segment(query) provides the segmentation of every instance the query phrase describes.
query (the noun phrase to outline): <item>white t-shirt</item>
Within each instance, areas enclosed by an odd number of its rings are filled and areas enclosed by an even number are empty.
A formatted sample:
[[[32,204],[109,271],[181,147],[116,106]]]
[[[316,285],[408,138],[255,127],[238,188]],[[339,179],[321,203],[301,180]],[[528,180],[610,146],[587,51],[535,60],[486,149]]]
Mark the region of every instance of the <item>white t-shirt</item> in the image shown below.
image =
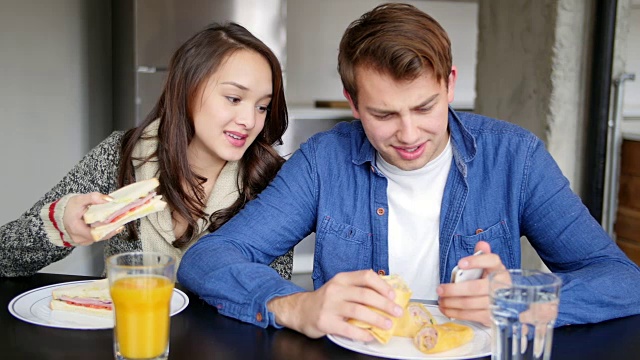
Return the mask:
[[[444,189],[453,158],[450,140],[441,154],[420,169],[408,171],[402,170],[388,163],[378,154],[376,158],[378,168],[388,179],[387,192],[389,210],[388,227],[389,271],[400,275],[406,281],[413,291],[412,298],[421,299],[437,300],[436,288],[439,284],[439,230],[441,206]]]

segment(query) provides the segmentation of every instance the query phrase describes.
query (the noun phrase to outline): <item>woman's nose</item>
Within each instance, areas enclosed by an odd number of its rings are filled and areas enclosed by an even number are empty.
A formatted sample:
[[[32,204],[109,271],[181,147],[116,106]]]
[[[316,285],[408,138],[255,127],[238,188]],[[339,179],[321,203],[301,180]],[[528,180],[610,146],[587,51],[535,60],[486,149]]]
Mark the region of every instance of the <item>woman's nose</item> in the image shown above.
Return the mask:
[[[256,120],[256,112],[254,107],[247,106],[247,108],[241,110],[237,115],[236,119],[236,123],[242,126],[247,129],[251,129],[255,126]]]

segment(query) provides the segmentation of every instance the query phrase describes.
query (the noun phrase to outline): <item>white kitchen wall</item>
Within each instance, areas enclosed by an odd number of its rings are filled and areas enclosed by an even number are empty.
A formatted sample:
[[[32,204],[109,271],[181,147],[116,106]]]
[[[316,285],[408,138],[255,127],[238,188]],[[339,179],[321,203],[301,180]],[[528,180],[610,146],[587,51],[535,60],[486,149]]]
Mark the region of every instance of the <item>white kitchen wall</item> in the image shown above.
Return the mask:
[[[64,176],[81,157],[104,136],[111,117],[110,62],[110,2],[87,0],[0,0],[0,141],[0,166],[2,173],[0,180],[0,225],[16,219]],[[48,272],[95,274],[101,272],[102,250],[99,245],[88,248],[78,248],[70,257],[45,269]]]
[[[621,129],[625,137],[629,136],[635,138],[640,137],[640,40],[640,9],[640,0],[633,0],[631,4],[629,24],[629,31],[627,43],[626,72],[635,74],[635,81],[625,81],[624,86],[623,119]]]
[[[629,24],[629,31],[627,47],[626,72],[635,73],[636,77],[635,81],[629,81],[625,83],[624,109],[629,115],[640,119],[640,30],[640,0],[633,0],[631,6]],[[635,122],[640,123],[640,121]]]
[[[375,0],[287,0],[287,102],[293,105],[312,105],[315,100],[343,100],[342,87],[337,71],[337,57],[339,42],[346,27],[365,12],[386,1]],[[453,105],[462,108],[472,108],[475,95],[475,67],[477,35],[477,12],[478,6],[475,1],[459,1],[410,0],[401,2],[409,3],[430,14],[445,28],[451,39],[454,65],[458,66],[458,81],[456,87],[456,98]]]

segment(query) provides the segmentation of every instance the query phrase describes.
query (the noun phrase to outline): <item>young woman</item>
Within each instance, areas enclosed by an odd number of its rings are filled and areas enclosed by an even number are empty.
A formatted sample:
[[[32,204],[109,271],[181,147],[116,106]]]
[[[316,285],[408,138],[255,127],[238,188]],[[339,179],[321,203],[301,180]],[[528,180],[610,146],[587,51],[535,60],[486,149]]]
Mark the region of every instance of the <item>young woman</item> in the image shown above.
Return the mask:
[[[157,177],[161,181],[157,191],[169,205],[164,210],[136,221],[106,236],[105,257],[117,253],[136,250],[157,251],[174,255],[178,258],[203,234],[216,230],[266,187],[275,175],[284,161],[271,146],[280,143],[288,123],[281,70],[278,60],[269,48],[240,25],[231,23],[224,25],[213,24],[196,34],[182,45],[172,57],[164,90],[155,107],[141,125],[126,132],[115,132],[84,157],[60,182],[19,218],[0,227],[0,276],[20,276],[33,274],[45,266],[69,255],[75,246],[89,245],[94,242],[82,217],[88,205],[109,201],[108,193],[136,181]],[[292,250],[286,255],[275,259],[272,265],[283,277],[290,278],[292,266]]]

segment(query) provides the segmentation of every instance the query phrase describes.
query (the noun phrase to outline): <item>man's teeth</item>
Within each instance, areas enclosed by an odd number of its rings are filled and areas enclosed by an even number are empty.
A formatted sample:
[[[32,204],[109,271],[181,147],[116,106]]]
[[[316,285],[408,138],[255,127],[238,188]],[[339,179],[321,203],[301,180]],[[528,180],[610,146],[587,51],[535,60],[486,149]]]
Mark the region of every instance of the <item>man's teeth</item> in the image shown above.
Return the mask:
[[[407,150],[407,148],[403,149],[407,152],[411,152],[410,153],[415,151],[420,147],[416,147],[412,148],[408,148]]]
[[[240,140],[242,139],[242,137],[229,133],[227,133],[227,135],[235,139]]]

